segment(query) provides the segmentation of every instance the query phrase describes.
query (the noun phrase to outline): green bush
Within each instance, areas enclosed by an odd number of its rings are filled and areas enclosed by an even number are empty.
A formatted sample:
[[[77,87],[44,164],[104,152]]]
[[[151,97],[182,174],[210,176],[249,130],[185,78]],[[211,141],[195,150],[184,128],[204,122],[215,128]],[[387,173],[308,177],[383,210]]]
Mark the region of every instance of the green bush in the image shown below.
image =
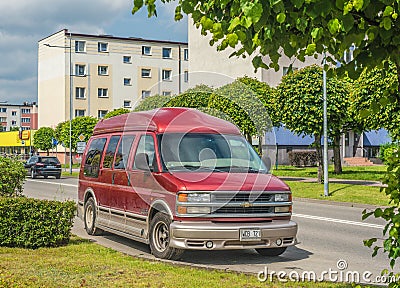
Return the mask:
[[[23,182],[25,178],[26,174],[25,168],[21,162],[15,159],[10,158],[0,157],[0,196],[17,196],[21,194],[23,189]]]
[[[317,152],[315,151],[290,151],[289,154],[288,152],[289,156],[290,165],[298,167],[300,167],[317,166]]]
[[[70,231],[73,225],[73,220],[76,208],[76,204],[72,201],[61,202],[57,201],[41,200],[22,197],[9,197],[5,198],[0,198],[0,246],[12,247],[29,248],[33,249],[41,247],[54,247],[69,243]]]
[[[379,158],[386,164],[388,164],[389,158],[393,156],[395,152],[399,150],[399,145],[394,143],[386,143],[388,144],[381,145],[380,150]]]

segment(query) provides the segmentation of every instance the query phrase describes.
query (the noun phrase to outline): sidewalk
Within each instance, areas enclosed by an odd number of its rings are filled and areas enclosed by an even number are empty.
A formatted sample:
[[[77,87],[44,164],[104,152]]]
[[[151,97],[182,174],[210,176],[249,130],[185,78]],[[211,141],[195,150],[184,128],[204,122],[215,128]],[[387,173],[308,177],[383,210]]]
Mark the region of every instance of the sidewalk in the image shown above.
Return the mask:
[[[378,181],[362,180],[341,179],[329,178],[329,183],[345,184],[352,185],[360,185],[376,187],[385,187],[387,186]],[[281,180],[288,181],[292,181],[305,182],[314,183],[318,182],[317,179],[318,178],[299,177],[283,176],[277,177],[281,179]]]

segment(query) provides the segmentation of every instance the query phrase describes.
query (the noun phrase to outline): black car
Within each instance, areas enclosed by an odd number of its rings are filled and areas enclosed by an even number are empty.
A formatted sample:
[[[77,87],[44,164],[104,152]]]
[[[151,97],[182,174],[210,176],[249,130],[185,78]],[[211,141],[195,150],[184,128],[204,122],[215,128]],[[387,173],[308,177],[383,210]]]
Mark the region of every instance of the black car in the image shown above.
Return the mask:
[[[61,165],[57,157],[49,156],[32,156],[26,163],[25,165],[24,165],[27,170],[27,171],[31,176],[32,180],[38,176],[44,176],[45,179],[49,176],[54,176],[58,179],[60,179],[61,175]]]

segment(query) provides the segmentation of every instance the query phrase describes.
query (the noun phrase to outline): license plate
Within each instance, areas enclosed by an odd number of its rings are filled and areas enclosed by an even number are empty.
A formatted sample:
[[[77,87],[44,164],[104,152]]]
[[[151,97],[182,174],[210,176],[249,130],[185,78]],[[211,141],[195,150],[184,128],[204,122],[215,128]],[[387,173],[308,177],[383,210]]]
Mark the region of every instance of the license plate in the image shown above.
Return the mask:
[[[48,168],[55,168],[55,166],[50,165],[48,166],[46,167]]]
[[[241,229],[240,232],[240,241],[254,241],[261,240],[261,230],[259,229]]]

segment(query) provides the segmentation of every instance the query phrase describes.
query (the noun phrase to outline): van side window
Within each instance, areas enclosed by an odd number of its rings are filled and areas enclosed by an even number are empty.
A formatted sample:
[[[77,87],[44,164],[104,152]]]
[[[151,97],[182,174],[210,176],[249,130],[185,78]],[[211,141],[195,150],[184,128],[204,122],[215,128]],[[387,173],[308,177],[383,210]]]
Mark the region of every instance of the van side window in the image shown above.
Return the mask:
[[[101,159],[101,158],[107,138],[97,138],[92,141],[88,150],[84,166],[84,175],[88,177],[98,178],[96,177],[98,177]]]
[[[151,135],[142,135],[140,139],[136,152],[135,157],[135,159],[137,154],[143,153],[147,154],[149,161],[149,163],[150,171],[154,171],[155,167],[156,167],[155,162],[156,164],[155,153],[155,146],[153,138]],[[133,169],[138,169],[134,162]]]
[[[134,135],[125,135],[120,142],[116,156],[115,160],[114,169],[125,169],[128,159],[130,150],[135,137]]]
[[[116,149],[117,146],[120,138],[119,134],[118,136],[113,136],[111,137],[107,147],[103,162],[103,168],[111,168],[114,160],[114,157]]]

